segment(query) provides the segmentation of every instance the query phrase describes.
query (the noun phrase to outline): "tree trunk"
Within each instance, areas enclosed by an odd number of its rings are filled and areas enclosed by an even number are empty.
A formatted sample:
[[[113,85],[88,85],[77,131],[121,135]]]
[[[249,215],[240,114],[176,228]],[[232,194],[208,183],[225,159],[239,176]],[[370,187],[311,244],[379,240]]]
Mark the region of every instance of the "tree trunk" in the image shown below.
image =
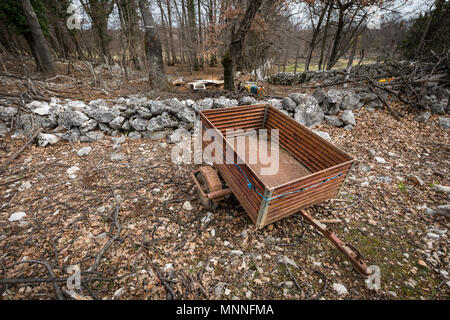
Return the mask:
[[[145,32],[145,37],[146,53],[149,69],[149,82],[151,87],[158,90],[168,90],[169,87],[163,63],[162,50],[161,42],[157,32],[155,23],[150,10],[148,6],[148,2],[145,0],[139,0],[140,9],[144,24]]]
[[[111,57],[109,50],[109,45],[111,41],[111,37],[108,33],[108,20],[114,8],[114,4],[113,0],[97,1],[99,0],[80,0],[80,2],[87,13],[91,19],[93,28],[98,38],[100,51],[99,52],[100,60],[106,63],[112,62]]]
[[[321,14],[317,23],[316,27],[313,27],[313,33],[312,37],[308,54],[305,65],[305,71],[309,71],[310,64],[312,57],[316,44],[317,37],[320,31],[320,30],[323,20],[325,13],[327,12],[329,3],[327,3],[325,7],[322,10]]]
[[[48,45],[44,36],[40,25],[38,19],[30,2],[30,0],[20,0],[24,15],[27,21],[28,25],[30,29],[30,35],[27,40],[30,45],[31,50],[35,59],[38,70],[47,73],[52,74],[56,73],[56,67],[54,63],[53,59],[50,53]]]
[[[297,72],[298,64],[299,51],[299,48],[297,48],[295,61],[294,74],[298,73]]]
[[[253,0],[255,1],[250,1],[244,16],[240,22],[239,27],[237,31],[233,36],[230,48],[226,53],[223,59],[224,70],[225,90],[235,90],[234,81],[234,66],[236,65],[239,71],[242,67],[242,59],[243,45],[245,41],[247,35],[250,29],[252,22],[263,2],[263,0]]]
[[[177,61],[175,48],[174,45],[173,35],[172,18],[172,11],[170,3],[170,0],[166,0],[167,12],[168,23],[169,31],[169,42],[171,53],[171,57],[172,57],[171,61],[171,65],[175,65]]]
[[[288,61],[288,57],[289,53],[288,49],[286,49],[285,58],[283,64],[283,72],[286,72],[286,68]]]
[[[165,14],[163,9],[162,4],[160,0],[157,0],[158,5],[160,9],[161,22],[162,26],[162,38],[166,54],[166,58],[168,66],[169,65],[171,65],[171,53],[169,47],[169,42],[167,38],[166,29],[166,23]]]
[[[187,0],[187,9],[189,24],[190,37],[191,55],[192,69],[198,72],[201,68],[199,61],[198,52],[198,35],[196,17],[196,10],[194,0]]]
[[[365,53],[365,49],[363,49],[365,48],[361,49],[360,55],[360,59],[358,63],[358,66],[362,65],[364,59]]]
[[[339,14],[338,23],[333,43],[327,66],[327,70],[329,70],[336,64],[337,60],[337,56],[338,48],[340,44],[342,36],[342,33],[344,25],[344,10],[341,6],[339,9]]]
[[[333,0],[331,0],[330,4],[329,2],[329,7],[325,26],[324,31],[320,56],[318,68],[318,70],[322,70],[322,66],[324,65],[324,54],[326,42],[328,35],[328,31],[330,23],[330,19],[333,8]]]
[[[122,16],[124,27],[122,31],[126,38],[128,45],[129,54],[134,66],[137,70],[141,70],[142,66],[140,44],[140,38],[139,34],[140,32],[138,22],[137,5],[136,0],[116,0],[119,13],[119,17]]]
[[[234,72],[233,63],[230,51],[228,50],[225,54],[222,61],[222,64],[224,68],[224,88],[227,90],[233,90],[235,89],[234,80]]]
[[[352,45],[352,50],[350,54],[347,66],[347,72],[350,72],[351,68],[353,64],[354,59],[357,47],[358,40],[357,36],[354,40],[353,47]]]
[[[263,0],[255,0],[250,2],[243,18],[240,22],[239,28],[234,36],[230,46],[232,58],[237,70],[241,72],[243,65],[243,46],[247,35],[251,27],[252,22],[263,2]]]

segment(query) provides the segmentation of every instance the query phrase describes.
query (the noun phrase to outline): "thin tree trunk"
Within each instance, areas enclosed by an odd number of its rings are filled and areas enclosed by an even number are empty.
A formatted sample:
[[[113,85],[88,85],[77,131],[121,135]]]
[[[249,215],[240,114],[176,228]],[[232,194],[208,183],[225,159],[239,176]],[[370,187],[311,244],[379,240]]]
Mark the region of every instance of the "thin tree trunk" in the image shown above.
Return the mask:
[[[173,36],[172,17],[172,11],[171,7],[170,0],[166,0],[167,12],[168,23],[169,31],[169,43],[171,52],[171,56],[172,58],[170,63],[171,65],[175,65],[177,61],[176,51],[175,50]]]
[[[299,51],[299,48],[297,48],[296,54],[295,65],[294,70],[294,74],[298,73],[297,72],[298,64]]]
[[[339,9],[339,14],[338,23],[333,43],[332,47],[327,66],[328,71],[329,70],[335,65],[337,61],[336,57],[337,57],[338,48],[342,37],[342,31],[344,24],[344,10],[341,6]]]
[[[326,42],[328,36],[328,32],[330,23],[330,19],[333,8],[333,0],[331,0],[330,5],[329,3],[329,8],[327,16],[326,23],[324,30],[324,36],[323,34],[322,44],[319,62],[318,69],[318,70],[322,70],[322,68],[324,64],[324,54]]]
[[[167,30],[165,20],[166,22],[164,11],[162,5],[161,0],[157,0],[158,5],[160,9],[161,20],[162,26],[162,37],[166,54],[167,58],[167,64],[170,65],[171,63],[171,54],[169,46],[169,43],[167,38],[166,31]]]
[[[316,27],[313,27],[313,35],[310,44],[310,50],[309,50],[305,65],[305,71],[309,71],[310,64],[312,57],[316,44],[317,37],[320,31],[320,30],[323,20],[325,14],[328,10],[328,7],[329,3],[327,3],[325,7],[322,11],[318,21]]]
[[[181,63],[184,64],[186,63],[185,54],[184,47],[185,49],[185,41],[186,37],[184,32],[185,28],[184,20],[181,14],[177,4],[177,1],[174,1],[174,4],[178,19],[179,24],[178,31],[178,42],[180,50],[180,55]]]
[[[245,41],[247,35],[250,29],[252,22],[263,2],[263,0],[253,0],[255,1],[250,1],[243,18],[240,22],[237,32],[233,35],[233,39],[231,43],[230,48],[226,53],[223,59],[224,72],[225,84],[225,90],[235,90],[234,81],[234,67],[236,64],[239,71],[242,66],[242,59],[243,45]]]
[[[365,55],[365,49],[363,48],[362,50],[361,48],[360,59],[358,63],[358,66],[360,66],[363,62]]]
[[[286,49],[285,60],[284,58],[283,67],[283,72],[286,72],[286,68],[288,60],[288,49]]]
[[[187,0],[187,10],[189,23],[189,27],[191,43],[190,42],[191,48],[191,56],[192,66],[193,70],[197,71],[201,69],[201,66],[199,62],[198,51],[198,42],[197,25],[196,18],[195,5],[194,0]]]
[[[38,20],[38,19],[30,2],[30,0],[20,0],[21,5],[30,30],[30,34],[29,39],[27,39],[35,59],[38,70],[47,73],[52,74],[56,73],[56,68],[47,43]]]
[[[357,47],[358,40],[357,36],[354,40],[353,47],[352,45],[352,50],[350,54],[347,66],[347,72],[350,72],[351,68],[353,64],[354,59]]]
[[[149,82],[151,87],[158,90],[168,90],[169,88],[167,79],[163,63],[162,50],[161,42],[157,31],[156,26],[147,2],[146,0],[139,0],[140,9],[144,24],[145,32],[146,55],[147,57],[149,69]]]

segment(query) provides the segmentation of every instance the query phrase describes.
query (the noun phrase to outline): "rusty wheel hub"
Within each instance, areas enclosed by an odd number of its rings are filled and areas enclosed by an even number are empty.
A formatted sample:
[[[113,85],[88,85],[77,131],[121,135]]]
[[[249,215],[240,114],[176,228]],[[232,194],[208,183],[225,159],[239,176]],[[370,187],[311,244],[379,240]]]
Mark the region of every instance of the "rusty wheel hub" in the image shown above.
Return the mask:
[[[215,210],[218,207],[219,201],[208,197],[208,194],[214,193],[222,190],[222,183],[216,171],[210,166],[203,166],[198,169],[194,174],[199,184],[197,184],[197,190],[198,194],[203,206],[207,209]]]

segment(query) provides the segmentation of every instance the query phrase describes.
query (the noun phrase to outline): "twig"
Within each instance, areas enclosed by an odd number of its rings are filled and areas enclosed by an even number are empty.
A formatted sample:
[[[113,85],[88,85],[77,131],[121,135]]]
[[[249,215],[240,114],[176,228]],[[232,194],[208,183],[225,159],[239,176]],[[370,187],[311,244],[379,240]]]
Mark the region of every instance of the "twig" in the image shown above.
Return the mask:
[[[158,277],[165,288],[167,292],[167,300],[174,300],[176,297],[174,293],[172,288],[166,279],[162,277],[162,276],[159,271],[159,268],[155,265],[153,265],[153,269],[154,269]]]
[[[326,291],[327,287],[327,279],[325,275],[321,272],[318,270],[314,270],[314,273],[318,274],[322,279],[324,282],[324,283],[321,290],[320,291],[316,296],[311,299],[312,300],[318,300],[323,294]]]
[[[15,159],[29,146],[42,130],[42,128],[38,128],[40,129],[35,130],[33,134],[31,136],[19,150],[15,152],[12,156],[3,163],[0,171],[2,171]]]
[[[296,279],[291,272],[286,262],[283,261],[284,264],[291,278],[295,284],[297,288],[300,292],[301,293],[303,292],[301,288]]]
[[[52,269],[48,263],[43,261],[33,260],[27,260],[25,261],[20,261],[13,264],[14,265],[12,266],[26,263],[31,264],[39,264],[45,266],[49,274],[52,279],[55,279],[55,275]],[[57,285],[57,281],[50,281],[54,284],[53,285],[57,299],[60,300],[64,300],[60,287]]]

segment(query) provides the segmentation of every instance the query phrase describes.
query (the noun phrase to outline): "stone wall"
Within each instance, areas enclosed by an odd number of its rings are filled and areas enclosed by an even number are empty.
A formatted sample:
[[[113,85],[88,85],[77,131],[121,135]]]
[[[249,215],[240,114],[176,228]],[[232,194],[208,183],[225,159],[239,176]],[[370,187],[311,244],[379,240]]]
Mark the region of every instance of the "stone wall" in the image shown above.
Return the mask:
[[[163,101],[149,100],[143,97],[122,98],[110,101],[96,100],[88,102],[52,99],[50,103],[38,101],[34,101],[26,105],[24,111],[14,107],[0,106],[0,137],[11,131],[12,137],[18,137],[29,134],[33,128],[42,127],[45,133],[39,134],[39,145],[44,146],[58,142],[60,139],[85,142],[101,140],[106,136],[119,136],[125,134],[130,138],[142,138],[159,139],[168,138],[168,142],[174,142],[178,141],[176,129],[191,129],[199,111],[218,108],[226,108],[239,105],[250,105],[258,103],[269,103],[307,127],[313,128],[325,120],[330,126],[341,127],[351,131],[356,125],[353,111],[365,106],[370,112],[382,106],[376,95],[361,89],[347,90],[339,90],[331,89],[325,92],[318,89],[311,95],[300,93],[293,93],[282,99],[273,99],[258,101],[252,97],[244,97],[239,100],[233,100],[225,97],[215,98],[208,98],[197,101],[188,100],[180,101],[176,98]],[[423,114],[418,118],[418,122],[426,122],[430,115]],[[445,117],[442,121],[442,127],[446,127]]]

